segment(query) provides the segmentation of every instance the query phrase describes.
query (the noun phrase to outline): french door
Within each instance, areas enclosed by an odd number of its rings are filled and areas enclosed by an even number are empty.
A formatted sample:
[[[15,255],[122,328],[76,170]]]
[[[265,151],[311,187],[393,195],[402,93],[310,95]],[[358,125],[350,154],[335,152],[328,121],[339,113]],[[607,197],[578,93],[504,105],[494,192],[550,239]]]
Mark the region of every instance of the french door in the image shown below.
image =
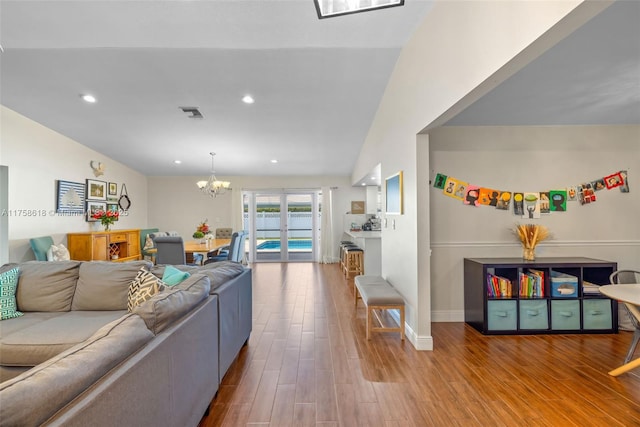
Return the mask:
[[[245,218],[245,229],[249,230],[250,262],[314,261],[316,257],[318,236],[318,192],[311,191],[287,192],[265,191],[263,192],[245,192],[243,199]]]

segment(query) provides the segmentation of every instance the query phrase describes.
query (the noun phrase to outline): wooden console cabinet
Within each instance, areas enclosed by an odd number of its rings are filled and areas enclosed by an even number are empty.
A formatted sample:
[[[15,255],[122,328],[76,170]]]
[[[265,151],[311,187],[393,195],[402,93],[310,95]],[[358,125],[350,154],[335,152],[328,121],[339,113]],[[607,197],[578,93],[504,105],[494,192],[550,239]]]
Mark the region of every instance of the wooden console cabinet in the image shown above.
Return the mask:
[[[599,293],[598,286],[609,284],[609,275],[617,269],[617,263],[582,257],[542,258],[533,261],[525,261],[520,258],[464,258],[465,322],[484,334],[550,334],[583,333],[616,333],[618,329],[617,302]],[[535,285],[526,278],[533,274],[543,278]],[[527,292],[536,288],[538,292]]]
[[[140,229],[130,229],[128,230],[121,230],[97,232],[73,233],[67,234],[68,249],[72,260],[87,261],[112,261],[121,262],[141,259],[140,240]]]

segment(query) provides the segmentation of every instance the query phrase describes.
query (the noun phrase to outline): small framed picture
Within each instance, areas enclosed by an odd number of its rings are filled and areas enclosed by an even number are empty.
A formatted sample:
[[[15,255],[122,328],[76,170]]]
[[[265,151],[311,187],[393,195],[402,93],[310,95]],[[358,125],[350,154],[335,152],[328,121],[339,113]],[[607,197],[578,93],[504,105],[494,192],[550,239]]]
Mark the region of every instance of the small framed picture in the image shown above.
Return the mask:
[[[106,200],[107,194],[107,183],[103,181],[95,180],[91,179],[87,179],[86,182],[87,192],[86,190],[87,199],[92,200]]]
[[[363,201],[352,201],[351,204],[351,214],[364,214],[365,212],[365,202]]]
[[[101,211],[105,211],[107,207],[105,202],[93,201],[87,201],[86,212],[87,216],[86,221],[91,222],[97,222],[98,220],[92,217],[96,212]]]
[[[108,187],[108,196],[117,196],[117,183],[113,182],[109,182]]]
[[[119,212],[119,206],[117,202],[117,201],[113,203],[107,203],[106,206],[106,211],[109,212],[115,212],[113,213]],[[117,216],[114,220],[114,221],[118,221],[118,217]]]

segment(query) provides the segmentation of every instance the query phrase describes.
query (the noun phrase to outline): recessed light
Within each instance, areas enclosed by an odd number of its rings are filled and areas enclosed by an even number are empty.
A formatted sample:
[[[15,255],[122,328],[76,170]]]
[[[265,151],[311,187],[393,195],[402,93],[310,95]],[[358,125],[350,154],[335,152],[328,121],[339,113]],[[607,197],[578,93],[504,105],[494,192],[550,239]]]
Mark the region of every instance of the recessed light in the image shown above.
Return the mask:
[[[177,164],[181,164],[182,163],[181,160],[174,160],[174,163]]]
[[[273,159],[272,158],[271,163],[275,164],[278,163],[278,160],[276,159]]]
[[[250,95],[246,94],[242,99],[243,102],[247,104],[253,104],[255,102],[254,98]]]
[[[360,185],[365,186],[366,186],[366,183],[364,182]]]
[[[87,94],[81,94],[80,96],[85,102],[90,103],[94,103],[97,101],[95,97],[93,95]]]

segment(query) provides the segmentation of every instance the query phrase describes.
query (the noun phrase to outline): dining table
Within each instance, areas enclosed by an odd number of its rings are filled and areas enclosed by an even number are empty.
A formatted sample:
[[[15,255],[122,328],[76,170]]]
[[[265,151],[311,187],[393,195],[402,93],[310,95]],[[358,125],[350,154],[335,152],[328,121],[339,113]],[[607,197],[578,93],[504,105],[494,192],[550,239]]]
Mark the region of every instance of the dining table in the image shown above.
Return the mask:
[[[198,240],[193,240],[185,241],[184,245],[187,263],[193,263],[194,259],[193,255],[196,253],[203,253],[206,262],[207,254],[210,252],[219,250],[225,247],[230,245],[231,239],[200,239]]]
[[[640,284],[616,284],[614,285],[604,285],[599,287],[600,292],[604,295],[624,303],[634,317],[640,322]],[[609,372],[609,375],[613,376],[617,376],[629,371],[637,367],[640,367],[640,357],[638,357]],[[631,346],[633,347],[634,343],[632,342]]]
[[[184,241],[184,249],[187,263],[193,263],[194,253],[203,253],[205,258],[209,252],[219,250],[230,245],[231,239],[200,239],[196,240]],[[157,252],[157,249],[153,248],[147,251],[152,255]]]

